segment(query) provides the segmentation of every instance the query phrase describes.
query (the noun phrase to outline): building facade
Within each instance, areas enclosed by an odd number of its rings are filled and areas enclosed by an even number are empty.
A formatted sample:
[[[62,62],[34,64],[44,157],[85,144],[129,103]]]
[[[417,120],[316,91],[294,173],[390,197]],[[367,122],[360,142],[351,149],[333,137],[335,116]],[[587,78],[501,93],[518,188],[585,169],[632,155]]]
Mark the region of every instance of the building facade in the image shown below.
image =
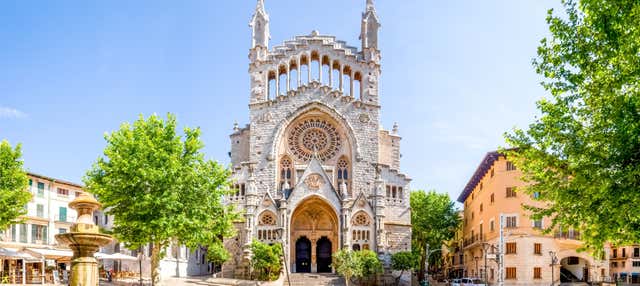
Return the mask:
[[[445,278],[460,278],[465,277],[464,252],[464,231],[463,226],[461,223],[451,240],[444,242],[441,251],[443,262],[443,270]],[[459,215],[462,221],[464,216],[464,211],[460,211]]]
[[[28,282],[40,282],[44,273],[48,280],[52,282],[52,270],[58,270],[61,275],[70,268],[70,258],[72,254],[70,249],[60,246],[55,239],[56,234],[69,232],[71,226],[76,220],[77,214],[75,210],[68,208],[68,204],[83,191],[82,186],[78,184],[28,172],[29,184],[28,189],[32,197],[25,207],[27,211],[23,223],[12,225],[6,230],[0,232],[0,247],[17,255],[12,259],[3,259],[1,272],[15,283]]]
[[[190,249],[183,245],[176,243],[172,243],[165,250],[165,255],[160,261],[159,269],[160,279],[165,279],[171,277],[180,277],[197,276],[213,274],[215,270],[214,265],[206,260],[206,252],[203,248]],[[100,248],[101,253],[109,254],[120,253],[138,258],[138,260],[102,260],[100,265],[105,270],[112,270],[115,272],[120,272],[141,274],[145,278],[151,277],[151,262],[150,260],[151,248],[150,244],[145,247],[137,249],[130,249],[123,243],[114,238],[112,242],[107,245]],[[115,216],[106,214],[103,210],[96,210],[94,213],[94,223],[104,230],[111,231],[114,226],[114,222]]]
[[[613,280],[640,284],[640,245],[636,244],[630,246],[618,247],[612,246],[610,252],[610,257],[609,255],[611,276]]]
[[[379,82],[381,72],[378,39],[379,20],[373,2],[368,0],[361,21],[361,49],[352,47],[334,37],[312,31],[309,35],[299,36],[269,49],[269,18],[262,0],[258,0],[255,12],[250,22],[252,42],[249,54],[250,91],[248,96],[249,112],[249,123],[243,127],[235,126],[231,136],[231,161],[237,193],[227,198],[227,202],[244,210],[244,222],[238,225],[238,236],[227,241],[227,246],[235,257],[223,267],[233,276],[240,277],[248,275],[249,245],[253,239],[269,243],[283,243],[286,262],[292,272],[331,272],[331,254],[341,248],[373,250],[387,262],[390,253],[410,249],[411,234],[409,200],[409,178],[400,172],[400,140],[397,125],[390,131],[383,130],[380,123]]]
[[[463,245],[465,276],[487,278],[490,283],[498,282],[499,268],[494,258],[499,251],[499,237],[502,217],[504,244],[504,270],[503,274],[505,285],[551,285],[552,277],[556,283],[562,281],[604,281],[609,275],[609,264],[606,258],[602,260],[593,258],[589,253],[577,251],[582,245],[579,232],[571,230],[559,230],[551,235],[545,235],[540,231],[550,224],[549,218],[534,220],[523,206],[541,206],[541,202],[536,200],[537,194],[529,195],[517,189],[525,185],[520,179],[521,173],[506,157],[498,152],[489,152],[483,159],[457,200],[464,205],[463,229],[464,235]],[[552,267],[552,255],[557,256],[557,263]]]

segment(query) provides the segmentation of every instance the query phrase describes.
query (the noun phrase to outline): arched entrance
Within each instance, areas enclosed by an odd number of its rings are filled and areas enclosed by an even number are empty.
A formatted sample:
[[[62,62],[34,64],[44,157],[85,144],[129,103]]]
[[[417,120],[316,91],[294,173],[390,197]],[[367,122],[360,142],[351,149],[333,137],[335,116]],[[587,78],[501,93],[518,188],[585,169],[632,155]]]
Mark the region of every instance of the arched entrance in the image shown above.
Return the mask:
[[[293,272],[331,272],[331,254],[337,250],[339,233],[339,222],[337,214],[331,206],[322,198],[318,196],[312,196],[299,204],[294,211],[291,218],[291,232],[290,241],[293,243],[290,247],[291,259],[291,264]],[[305,265],[308,261],[311,263]]]
[[[332,250],[332,243],[327,237],[323,237],[318,240],[316,248],[317,264],[317,272],[322,273],[326,273],[331,272]]]
[[[590,273],[589,272],[589,263],[586,259],[575,256],[571,256],[561,259],[560,264],[560,281],[563,283],[585,282],[589,282]]]
[[[296,252],[295,250],[296,260],[296,272],[305,273],[311,272],[311,242],[306,236],[302,236],[296,241],[295,246]]]

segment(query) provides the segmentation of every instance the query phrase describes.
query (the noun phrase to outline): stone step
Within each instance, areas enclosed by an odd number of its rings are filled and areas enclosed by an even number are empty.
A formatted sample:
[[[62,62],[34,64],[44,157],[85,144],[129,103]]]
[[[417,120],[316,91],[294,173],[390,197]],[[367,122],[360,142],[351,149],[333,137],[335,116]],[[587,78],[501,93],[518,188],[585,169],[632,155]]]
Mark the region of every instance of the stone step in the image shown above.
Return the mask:
[[[328,273],[324,274],[312,273],[292,273],[289,278],[292,286],[318,286],[322,285],[339,286],[344,286],[345,284],[344,280],[342,277],[335,274]],[[283,285],[287,286],[289,285],[285,278]]]

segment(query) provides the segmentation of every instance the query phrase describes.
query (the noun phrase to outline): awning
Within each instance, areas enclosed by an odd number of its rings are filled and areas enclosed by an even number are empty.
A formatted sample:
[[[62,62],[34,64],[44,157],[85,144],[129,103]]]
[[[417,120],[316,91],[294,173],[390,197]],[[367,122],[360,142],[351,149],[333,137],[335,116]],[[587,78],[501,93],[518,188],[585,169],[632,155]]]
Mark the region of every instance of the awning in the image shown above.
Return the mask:
[[[120,253],[108,254],[100,253],[96,253],[94,256],[99,259],[106,260],[123,260],[136,261],[139,259],[136,257]]]
[[[21,259],[29,261],[40,261],[40,260],[27,253],[16,250],[18,249],[6,248],[0,248],[0,257],[6,258],[17,259]]]
[[[73,256],[73,252],[70,250],[48,249],[36,248],[25,248],[28,252],[35,253],[36,255],[50,259],[70,258]]]

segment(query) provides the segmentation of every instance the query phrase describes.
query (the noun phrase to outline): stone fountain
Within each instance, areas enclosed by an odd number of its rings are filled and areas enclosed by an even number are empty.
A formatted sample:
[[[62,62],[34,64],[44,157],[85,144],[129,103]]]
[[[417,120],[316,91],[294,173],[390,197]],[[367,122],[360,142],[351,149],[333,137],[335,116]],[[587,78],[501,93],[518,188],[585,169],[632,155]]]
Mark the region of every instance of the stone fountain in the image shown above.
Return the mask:
[[[69,207],[76,210],[78,214],[77,222],[71,227],[70,232],[62,234],[58,234],[54,237],[62,245],[67,246],[73,250],[73,256],[71,262],[71,275],[69,285],[74,286],[91,286],[98,285],[99,278],[98,267],[98,263],[93,254],[99,250],[99,247],[109,244],[112,240],[112,236],[99,233],[99,227],[93,223],[93,212],[102,206],[94,197],[84,192],[69,203]]]

